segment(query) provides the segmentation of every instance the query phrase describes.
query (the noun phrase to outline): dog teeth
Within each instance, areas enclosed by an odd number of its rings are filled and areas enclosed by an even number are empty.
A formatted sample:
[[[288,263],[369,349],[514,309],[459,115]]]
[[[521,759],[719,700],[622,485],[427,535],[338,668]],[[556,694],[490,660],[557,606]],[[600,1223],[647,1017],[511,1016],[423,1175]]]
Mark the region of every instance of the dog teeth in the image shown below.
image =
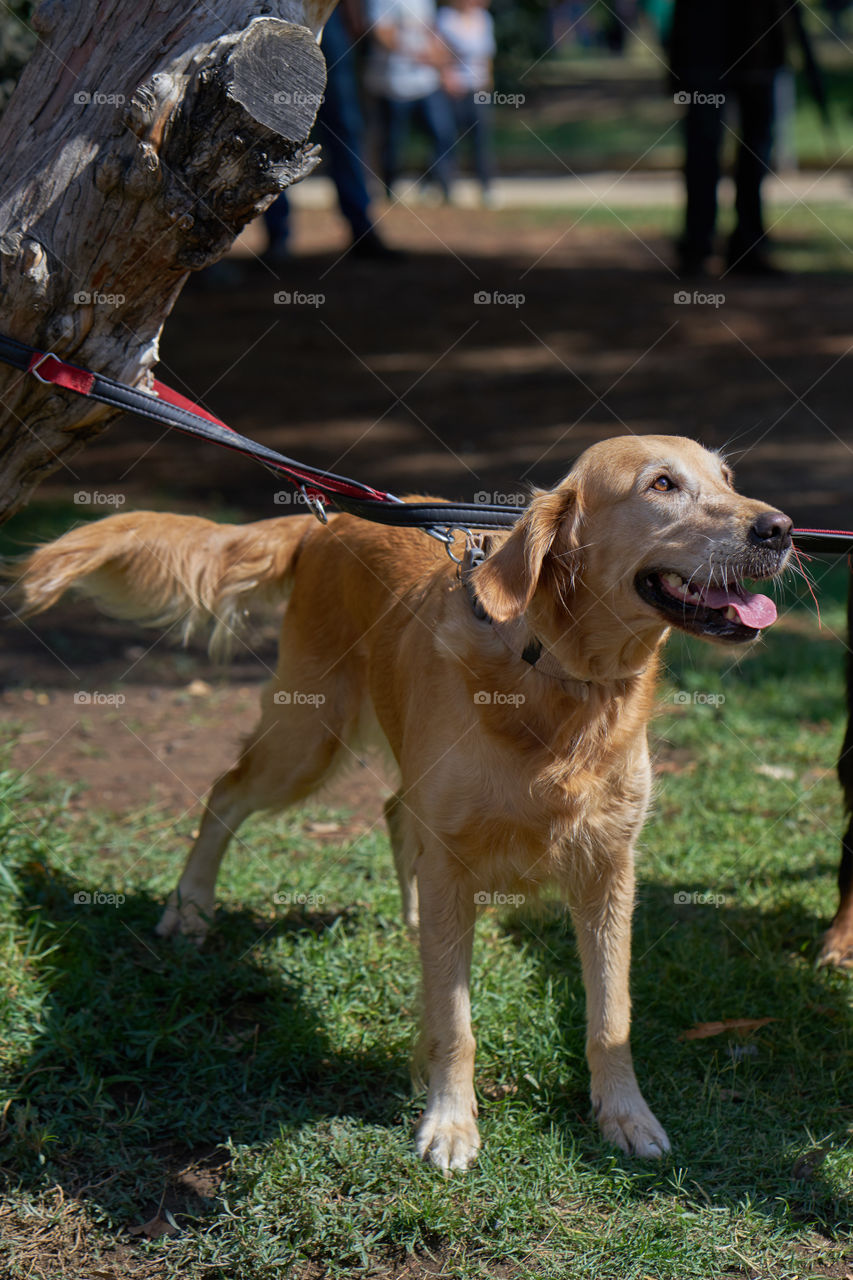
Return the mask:
[[[725,617],[729,620],[736,621],[738,617],[737,613],[734,607],[730,605],[726,608],[725,613]]]
[[[662,581],[675,588],[681,588],[683,585],[683,579],[677,574],[673,572],[670,572],[662,575]]]

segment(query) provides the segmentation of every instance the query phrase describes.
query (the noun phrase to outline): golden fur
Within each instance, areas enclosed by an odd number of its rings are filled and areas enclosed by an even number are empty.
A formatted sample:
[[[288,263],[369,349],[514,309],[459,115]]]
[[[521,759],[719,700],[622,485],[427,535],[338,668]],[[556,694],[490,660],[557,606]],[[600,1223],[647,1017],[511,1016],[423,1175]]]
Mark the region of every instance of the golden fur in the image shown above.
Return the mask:
[[[312,793],[367,735],[387,746],[401,780],[386,808],[406,921],[419,928],[424,985],[424,1045],[429,1075],[427,1104],[416,1135],[419,1153],[444,1169],[466,1168],[478,1150],[469,995],[472,935],[483,894],[513,891],[531,894],[548,881],[559,885],[573,914],[587,994],[588,1053],[594,1111],[605,1135],[623,1149],[648,1157],[668,1150],[667,1136],[639,1093],[629,1050],[630,927],[634,896],[633,850],[651,791],[646,728],[652,710],[659,650],[671,621],[637,592],[637,574],[645,568],[676,571],[688,582],[727,583],[733,571],[767,577],[784,567],[786,548],[755,552],[754,521],[772,508],[737,495],[721,458],[679,437],[624,437],[594,445],[553,491],[537,493],[514,531],[502,536],[470,581],[489,618],[476,617],[469,594],[441,546],[417,531],[393,530],[341,514],[322,527],[309,515],[222,528],[202,519],[142,512],[86,524],[32,554],[20,579],[27,608],[38,612],[75,584],[112,612],[155,625],[213,616],[220,641],[236,628],[246,607],[289,595],[276,678],[263,694],[261,720],[235,765],[213,786],[191,856],[157,930],[202,938],[213,915],[216,873],[230,837],[249,813],[291,805]],[[550,668],[519,657],[531,636],[544,644]],[[674,482],[670,491],[657,490],[661,471]]]

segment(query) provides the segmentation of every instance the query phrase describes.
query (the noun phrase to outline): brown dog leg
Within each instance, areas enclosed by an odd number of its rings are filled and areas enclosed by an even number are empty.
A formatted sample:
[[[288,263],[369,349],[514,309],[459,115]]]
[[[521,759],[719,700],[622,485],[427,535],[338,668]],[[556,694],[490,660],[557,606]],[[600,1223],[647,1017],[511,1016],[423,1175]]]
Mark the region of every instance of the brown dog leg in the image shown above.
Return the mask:
[[[262,718],[235,766],[216,781],[207,802],[198,835],[175,891],[171,895],[155,932],[164,937],[182,933],[201,945],[210,926],[214,910],[216,877],[228,844],[242,822],[252,813],[262,810],[281,810],[311,794],[328,776],[344,750],[340,715],[333,724],[331,713],[325,714],[325,706],[282,699],[282,691],[317,688],[304,677],[301,684],[290,680],[264,690]]]
[[[428,1095],[426,1107],[417,1129],[416,1142],[419,1155],[445,1171],[466,1169],[475,1160],[480,1143],[476,1120],[477,1109],[473,1085],[475,1042],[471,1029],[469,985],[476,908],[474,893],[467,875],[459,875],[459,867],[437,842],[419,860],[418,884],[420,904],[420,945],[423,971],[424,1015],[423,1041],[428,1069]]]
[[[629,978],[631,922],[634,898],[633,854],[630,848],[620,855],[610,850],[606,857],[596,857],[590,874],[579,874],[572,885],[570,907],[577,935],[587,999],[587,1055],[590,1071],[593,1109],[604,1136],[628,1154],[656,1158],[671,1148],[666,1134],[643,1099],[634,1072],[629,1040],[630,1016]]]
[[[396,794],[388,798],[383,806],[387,824],[401,896],[402,910],[404,922],[413,933],[418,929],[419,920],[417,883],[414,869],[417,852],[417,839],[404,801]]]

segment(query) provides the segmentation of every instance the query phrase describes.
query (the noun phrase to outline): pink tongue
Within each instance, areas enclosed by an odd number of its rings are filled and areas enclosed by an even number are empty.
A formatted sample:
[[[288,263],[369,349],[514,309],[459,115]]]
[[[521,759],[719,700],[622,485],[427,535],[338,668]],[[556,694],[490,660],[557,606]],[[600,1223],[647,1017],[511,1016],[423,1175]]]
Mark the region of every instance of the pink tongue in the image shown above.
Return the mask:
[[[710,587],[701,593],[703,603],[714,609],[725,609],[728,605],[734,608],[742,625],[755,629],[763,629],[774,623],[777,618],[777,610],[772,600],[766,596],[748,592],[742,588],[722,588]]]

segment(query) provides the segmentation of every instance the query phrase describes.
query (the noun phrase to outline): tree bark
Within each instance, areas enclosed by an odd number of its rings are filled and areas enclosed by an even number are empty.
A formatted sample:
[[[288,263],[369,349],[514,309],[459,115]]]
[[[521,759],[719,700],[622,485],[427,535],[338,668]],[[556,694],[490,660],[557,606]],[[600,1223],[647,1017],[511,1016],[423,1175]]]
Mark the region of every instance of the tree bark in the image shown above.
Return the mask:
[[[33,19],[40,42],[0,122],[0,330],[14,338],[133,385],[149,387],[162,327],[189,273],[218,260],[246,223],[319,162],[319,151],[307,141],[325,85],[325,65],[316,40],[335,0],[202,0],[173,7],[159,0],[102,0],[84,7],[69,0],[43,0]],[[0,523],[22,506],[35,486],[108,425],[117,412],[0,364]]]

